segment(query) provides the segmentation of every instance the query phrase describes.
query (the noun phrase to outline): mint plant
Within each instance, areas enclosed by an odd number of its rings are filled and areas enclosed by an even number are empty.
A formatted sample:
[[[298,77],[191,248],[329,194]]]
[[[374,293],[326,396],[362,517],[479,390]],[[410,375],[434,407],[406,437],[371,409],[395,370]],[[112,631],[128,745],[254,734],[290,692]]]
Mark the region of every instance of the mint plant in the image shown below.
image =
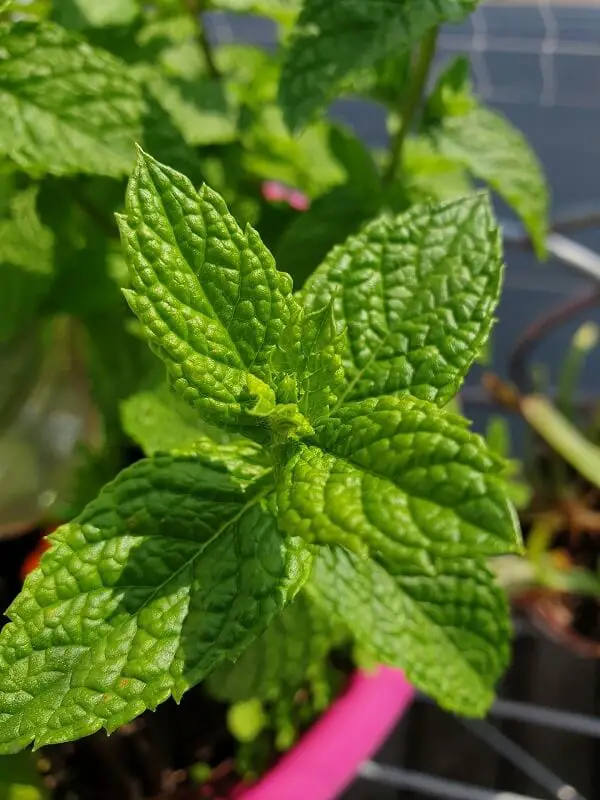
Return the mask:
[[[0,634],[0,753],[76,739],[102,728],[112,730],[207,678],[206,691],[231,703],[235,730],[258,730],[265,721],[253,701],[269,706],[278,746],[289,746],[301,722],[290,698],[309,676],[313,712],[325,709],[339,683],[328,661],[332,649],[351,646],[359,663],[391,663],[445,707],[464,714],[483,715],[509,657],[509,625],[506,601],[487,566],[489,557],[521,551],[519,527],[505,488],[505,463],[447,407],[488,338],[502,285],[501,240],[486,193],[473,193],[473,180],[483,180],[519,214],[539,255],[544,253],[548,196],[540,164],[522,136],[499,114],[482,106],[472,92],[465,60],[452,63],[431,80],[439,24],[465,19],[476,0],[336,0],[106,1],[44,0],[26,5],[0,2],[0,299],[0,344],[8,345],[30,322],[74,318],[86,346],[86,367],[106,428],[104,450],[85,472],[71,521],[51,536],[51,547],[9,610],[10,622]],[[369,150],[352,131],[326,117],[327,103],[347,93],[377,104],[386,116],[391,139],[387,151]],[[269,16],[277,26],[278,50],[212,42],[204,11]],[[267,180],[301,195],[303,211],[268,199]],[[146,454],[117,475],[131,440]],[[240,725],[240,708],[252,711],[251,725]]]
[[[251,225],[241,229],[218,194],[204,185],[199,191],[186,177],[140,151],[119,222],[131,280],[127,298],[154,352],[166,365],[169,385],[198,415],[180,419],[169,453],[159,452],[125,470],[74,520],[51,536],[52,546],[9,610],[11,621],[0,634],[0,749],[5,752],[78,738],[104,727],[109,732],[171,696],[177,698],[220,666],[237,659],[298,595],[344,626],[371,657],[403,668],[413,682],[448,708],[467,714],[483,714],[508,658],[509,626],[506,602],[485,563],[488,556],[521,550],[518,526],[501,478],[502,464],[460,418],[443,411],[488,334],[502,274],[499,236],[485,195],[415,209],[394,219],[381,218],[332,252],[298,296]],[[140,416],[139,438],[166,435]],[[185,427],[196,425],[197,439]]]

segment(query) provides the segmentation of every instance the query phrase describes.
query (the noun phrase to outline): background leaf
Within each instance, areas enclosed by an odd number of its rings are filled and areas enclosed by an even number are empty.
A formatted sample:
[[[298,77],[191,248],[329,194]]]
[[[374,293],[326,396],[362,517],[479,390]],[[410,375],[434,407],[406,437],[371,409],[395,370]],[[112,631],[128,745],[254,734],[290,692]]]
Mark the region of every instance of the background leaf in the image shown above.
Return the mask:
[[[131,168],[134,152],[134,142],[140,138],[140,123],[142,100],[137,84],[129,78],[123,64],[107,53],[92,48],[74,35],[51,23],[34,24],[24,22],[0,25],[0,47],[6,56],[0,62],[0,155],[8,155],[23,169],[32,173],[70,174],[79,172],[113,176],[123,175]]]
[[[390,54],[411,48],[431,28],[445,21],[459,21],[475,8],[477,0],[349,0],[305,0],[286,54],[281,77],[280,98],[287,124],[292,128],[301,127],[321,108],[336,96],[341,85],[354,70],[360,70]]]
[[[261,495],[247,496],[225,475],[192,458],[163,456],[139,462],[119,475],[80,516],[51,536],[52,548],[43,558],[41,566],[27,578],[22,592],[8,611],[11,621],[0,633],[0,753],[13,752],[33,741],[38,746],[79,738],[104,727],[111,731],[172,695],[178,698],[225,659],[235,659],[282,608],[306,576],[306,557],[292,541],[283,539]]]
[[[13,196],[10,207],[10,217],[0,220],[0,296],[2,300],[2,313],[0,317],[0,342],[6,341],[30,324],[51,284],[53,273],[53,236],[51,231],[42,224],[38,216],[36,207],[37,187],[30,188]]]
[[[52,4],[53,14],[53,19],[65,28],[79,30],[91,27],[98,27],[109,26],[114,27],[126,25],[134,20],[138,14],[140,9],[137,0],[53,0]]]
[[[470,89],[467,68],[463,59],[459,59],[451,64],[441,77],[429,103],[428,112],[431,121],[428,131],[433,145],[442,155],[467,169],[475,177],[483,180],[503,198],[521,218],[531,238],[538,256],[543,257],[546,251],[545,241],[548,230],[549,193],[543,169],[535,153],[523,135],[501,114],[478,104]]]

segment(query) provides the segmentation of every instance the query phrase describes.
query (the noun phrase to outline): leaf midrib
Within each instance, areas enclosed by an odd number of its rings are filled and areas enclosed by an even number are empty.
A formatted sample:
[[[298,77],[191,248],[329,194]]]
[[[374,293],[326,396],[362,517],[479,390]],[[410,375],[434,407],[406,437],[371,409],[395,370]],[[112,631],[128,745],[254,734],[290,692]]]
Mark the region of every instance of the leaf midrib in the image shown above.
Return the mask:
[[[127,624],[128,620],[139,617],[141,613],[164,588],[179,575],[194,564],[197,559],[231,526],[238,522],[241,517],[250,509],[264,499],[269,492],[267,488],[244,503],[237,513],[219,528],[202,546],[195,554],[158,586],[154,590],[135,611],[128,613],[128,619],[122,622],[118,629]],[[101,639],[100,637],[88,646],[72,645],[78,650],[81,656],[91,651]],[[12,716],[20,715],[22,720],[27,713],[27,706],[36,700],[36,696],[32,695],[28,703]],[[67,676],[72,675],[73,669],[69,672],[61,673],[57,678],[45,687],[46,690],[62,680]],[[72,688],[69,683],[67,690],[61,699],[61,703],[50,715],[49,719],[61,708],[65,696]],[[14,662],[11,666],[20,662],[29,660],[33,654],[29,653],[25,657]],[[18,619],[21,625],[25,626],[25,621],[19,617],[10,622],[15,625]],[[99,713],[94,712],[99,719],[107,720],[109,717],[101,717]],[[115,586],[110,588],[120,590],[128,587]],[[37,734],[33,731],[30,741],[34,740]],[[9,742],[0,742],[0,753],[2,746]],[[48,726],[46,721],[43,726]],[[166,668],[165,673],[170,672]],[[110,632],[114,635],[115,631]]]

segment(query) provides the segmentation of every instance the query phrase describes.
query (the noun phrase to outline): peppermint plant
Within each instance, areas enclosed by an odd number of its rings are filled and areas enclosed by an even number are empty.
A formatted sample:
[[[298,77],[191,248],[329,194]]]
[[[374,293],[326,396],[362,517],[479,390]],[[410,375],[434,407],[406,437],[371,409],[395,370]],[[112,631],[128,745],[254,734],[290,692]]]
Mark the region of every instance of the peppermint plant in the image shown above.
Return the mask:
[[[548,196],[540,163],[520,132],[496,111],[483,106],[473,94],[465,61],[442,66],[435,62],[439,26],[461,22],[479,5],[475,0],[157,0],[0,0],[0,345],[19,355],[18,342],[31,336],[31,326],[61,325],[57,318],[67,316],[82,355],[86,382],[103,423],[102,445],[92,454],[67,507],[52,509],[59,518],[76,513],[122,465],[129,442],[121,427],[120,404],[129,396],[155,387],[158,373],[120,291],[127,283],[127,269],[121,254],[115,214],[122,211],[125,184],[135,162],[135,142],[190,177],[196,187],[204,180],[221,194],[240,223],[256,226],[279,263],[300,288],[331,249],[383,214],[397,215],[416,203],[454,199],[471,191],[473,179],[484,181],[512,207],[526,227],[539,255],[544,253]],[[329,103],[349,95],[374,105],[390,136],[386,148],[366,146],[350,127],[326,115]],[[241,18],[249,14],[270,19],[276,46],[267,51],[251,44],[217,40],[215,14]],[[272,201],[266,189],[273,181],[282,196],[301,198],[296,205]],[[7,412],[0,407],[0,426],[9,424]]]
[[[486,563],[491,556],[521,552],[519,527],[502,480],[504,465],[461,418],[445,410],[490,333],[503,271],[500,237],[485,194],[415,207],[402,215],[381,215],[330,252],[299,294],[251,225],[239,226],[219,194],[204,184],[198,190],[188,178],[139,150],[119,225],[130,278],[126,296],[153,353],[166,365],[166,386],[134,396],[124,407],[125,426],[149,454],[111,481],[77,518],[51,535],[51,547],[8,611],[11,620],[0,633],[0,752],[78,739],[102,728],[110,732],[173,695],[178,701],[188,688],[227,668],[303,605],[348,635],[373,660],[402,668],[410,680],[448,709],[467,715],[484,714],[508,659],[510,628],[506,601]]]

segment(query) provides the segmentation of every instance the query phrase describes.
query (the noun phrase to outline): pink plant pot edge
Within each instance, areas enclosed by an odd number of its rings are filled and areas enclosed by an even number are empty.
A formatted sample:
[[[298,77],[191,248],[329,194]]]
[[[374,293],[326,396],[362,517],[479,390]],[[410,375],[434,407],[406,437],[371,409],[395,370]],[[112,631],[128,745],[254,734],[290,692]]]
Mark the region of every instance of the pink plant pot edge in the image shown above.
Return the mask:
[[[355,778],[359,766],[375,752],[399,719],[408,709],[414,697],[414,689],[399,670],[380,666],[376,672],[357,671],[352,678],[348,688],[287,754],[257,783],[236,793],[236,800],[332,800]]]

